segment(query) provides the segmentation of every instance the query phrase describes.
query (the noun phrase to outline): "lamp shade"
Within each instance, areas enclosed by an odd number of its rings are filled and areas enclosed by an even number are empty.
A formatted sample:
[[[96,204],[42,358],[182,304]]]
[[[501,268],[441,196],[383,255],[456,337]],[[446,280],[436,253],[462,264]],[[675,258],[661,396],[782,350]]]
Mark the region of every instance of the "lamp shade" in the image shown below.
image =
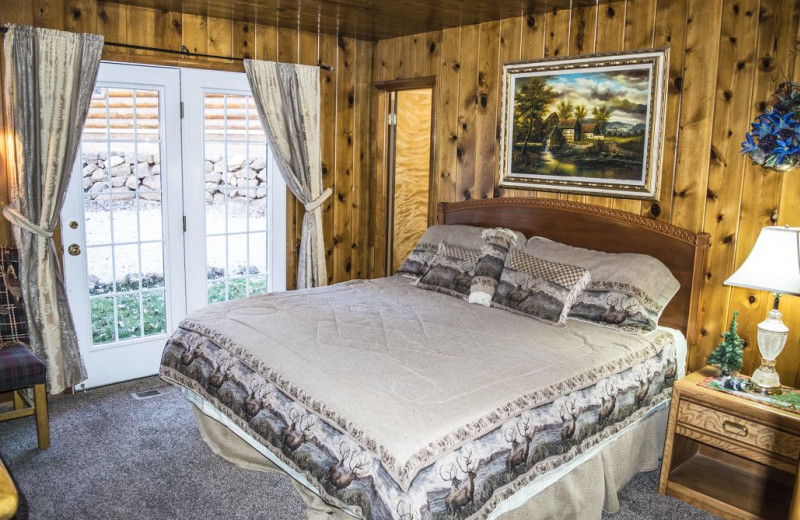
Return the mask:
[[[780,294],[800,296],[800,228],[770,226],[762,229],[753,248],[744,263],[723,283],[727,285],[769,291]]]

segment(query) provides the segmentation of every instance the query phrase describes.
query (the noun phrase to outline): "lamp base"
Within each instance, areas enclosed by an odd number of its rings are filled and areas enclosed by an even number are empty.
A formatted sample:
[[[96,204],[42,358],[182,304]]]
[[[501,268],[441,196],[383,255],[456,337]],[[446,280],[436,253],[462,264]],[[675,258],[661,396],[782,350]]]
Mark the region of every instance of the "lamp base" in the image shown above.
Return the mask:
[[[779,376],[775,369],[775,360],[769,360],[762,357],[762,364],[753,374],[748,385],[747,390],[753,393],[764,395],[780,395],[782,392]]]

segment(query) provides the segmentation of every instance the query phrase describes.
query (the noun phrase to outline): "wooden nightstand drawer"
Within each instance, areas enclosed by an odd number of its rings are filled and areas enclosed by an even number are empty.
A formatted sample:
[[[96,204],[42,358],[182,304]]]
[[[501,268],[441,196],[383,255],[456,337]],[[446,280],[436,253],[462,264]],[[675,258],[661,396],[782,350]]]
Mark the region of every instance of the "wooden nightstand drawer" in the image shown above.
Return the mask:
[[[707,433],[749,445],[795,461],[800,457],[800,438],[763,424],[742,418],[719,410],[715,410],[689,400],[682,399],[678,408],[677,421],[694,429],[702,429]]]

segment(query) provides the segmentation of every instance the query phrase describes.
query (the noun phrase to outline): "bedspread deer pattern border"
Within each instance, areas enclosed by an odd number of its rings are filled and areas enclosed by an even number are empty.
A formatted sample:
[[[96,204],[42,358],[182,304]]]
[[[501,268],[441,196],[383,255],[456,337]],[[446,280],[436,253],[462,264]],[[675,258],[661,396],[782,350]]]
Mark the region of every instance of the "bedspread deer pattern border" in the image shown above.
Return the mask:
[[[484,519],[504,500],[543,474],[562,465],[643,417],[649,409],[668,398],[677,372],[676,350],[672,341],[655,342],[659,347],[653,356],[596,382],[498,420],[495,426],[476,438],[466,439],[459,445],[443,452],[417,473],[407,488],[398,483],[386,469],[379,449],[371,443],[364,444],[334,421],[286,393],[278,384],[246,364],[210,338],[195,331],[179,329],[168,342],[162,358],[161,374],[165,379],[190,389],[212,404],[246,432],[263,444],[283,462],[302,474],[314,485],[324,501],[374,520],[435,520]]]

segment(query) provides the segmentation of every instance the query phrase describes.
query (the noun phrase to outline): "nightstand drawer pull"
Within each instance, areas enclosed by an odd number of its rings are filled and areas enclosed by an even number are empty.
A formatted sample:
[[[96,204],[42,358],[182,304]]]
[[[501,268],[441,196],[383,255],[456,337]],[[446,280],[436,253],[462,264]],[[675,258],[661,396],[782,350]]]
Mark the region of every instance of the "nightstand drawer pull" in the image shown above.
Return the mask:
[[[746,437],[748,434],[748,429],[746,426],[727,420],[723,421],[723,430],[729,433]]]

